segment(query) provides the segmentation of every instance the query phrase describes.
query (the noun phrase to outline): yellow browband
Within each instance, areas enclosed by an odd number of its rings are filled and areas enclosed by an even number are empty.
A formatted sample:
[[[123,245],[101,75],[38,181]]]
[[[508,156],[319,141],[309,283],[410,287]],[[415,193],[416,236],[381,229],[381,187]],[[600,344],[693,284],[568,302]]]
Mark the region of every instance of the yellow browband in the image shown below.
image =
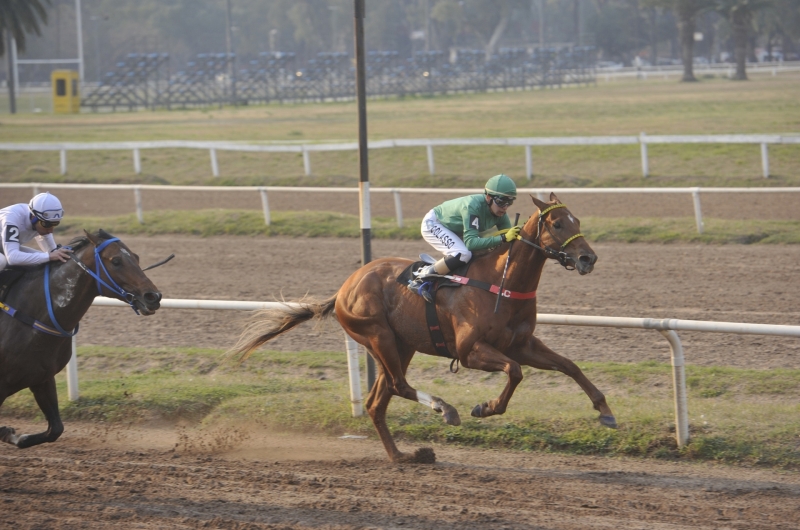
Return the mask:
[[[558,203],[560,204],[555,204],[548,207],[540,212],[539,216],[542,217],[544,216],[551,211],[555,209],[562,208],[566,208],[565,204]]]
[[[552,205],[541,211],[539,215],[540,219],[544,217],[546,214],[555,209],[562,208],[566,208],[566,205],[562,203]],[[585,236],[581,233],[578,233],[569,238],[559,247],[563,250],[569,243],[576,239]]]

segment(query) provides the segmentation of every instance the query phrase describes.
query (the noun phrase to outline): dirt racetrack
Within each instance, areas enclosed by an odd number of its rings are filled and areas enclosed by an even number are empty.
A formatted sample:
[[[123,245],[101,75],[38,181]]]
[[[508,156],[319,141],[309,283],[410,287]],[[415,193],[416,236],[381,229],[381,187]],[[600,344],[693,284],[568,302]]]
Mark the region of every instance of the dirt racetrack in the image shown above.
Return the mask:
[[[436,465],[399,465],[389,463],[378,441],[267,433],[243,427],[205,436],[239,440],[209,453],[191,449],[175,427],[104,427],[69,422],[63,438],[54,444],[22,451],[0,446],[0,528],[106,528],[345,529],[378,528],[450,529],[697,528],[797,528],[800,520],[800,473],[680,463],[435,447]],[[600,259],[593,274],[582,277],[549,263],[538,292],[541,312],[790,324],[800,323],[800,246],[739,246],[595,244]],[[279,296],[330,296],[360,263],[359,239],[122,237],[147,265],[174,251],[174,262],[148,273],[167,298],[269,300]],[[179,345],[227,348],[237,336],[238,313],[162,309],[153,317],[136,317],[129,309],[92,308],[82,324],[79,344],[142,346]],[[574,360],[669,361],[669,347],[656,331],[541,327],[538,333],[550,346]],[[757,368],[800,367],[800,342],[796,339],[681,332],[687,363]],[[321,332],[306,325],[272,344],[274,349],[343,351],[343,333],[333,325]],[[396,255],[410,257],[427,250],[422,242],[373,241],[373,258]],[[42,424],[4,418],[24,433],[42,429]]]
[[[800,517],[800,476],[795,473],[634,460],[436,447],[437,465],[401,465],[389,463],[378,441],[348,440],[254,432],[243,449],[212,454],[172,452],[177,437],[173,431],[115,428],[110,431],[70,422],[67,435],[55,444],[21,451],[8,446],[0,448],[0,527],[11,529],[249,529],[291,530],[310,529],[532,529],[740,529],[797,528]]]

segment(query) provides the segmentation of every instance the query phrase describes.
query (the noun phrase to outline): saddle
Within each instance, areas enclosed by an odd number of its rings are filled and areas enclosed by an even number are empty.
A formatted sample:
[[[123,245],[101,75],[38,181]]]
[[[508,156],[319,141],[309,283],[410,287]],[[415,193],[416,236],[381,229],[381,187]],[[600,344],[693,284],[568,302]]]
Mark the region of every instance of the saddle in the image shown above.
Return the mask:
[[[459,287],[463,284],[451,282],[448,278],[433,276],[425,281],[431,283],[430,292],[434,303],[425,303],[426,322],[437,356],[452,359],[450,370],[454,373],[458,371],[458,360],[449,350],[441,330],[436,309],[436,292],[442,287]],[[412,263],[396,279],[397,283],[405,286],[416,277],[414,273],[423,267],[433,262],[432,258],[424,254],[419,256],[426,259]],[[465,263],[449,274],[465,276],[471,263]]]

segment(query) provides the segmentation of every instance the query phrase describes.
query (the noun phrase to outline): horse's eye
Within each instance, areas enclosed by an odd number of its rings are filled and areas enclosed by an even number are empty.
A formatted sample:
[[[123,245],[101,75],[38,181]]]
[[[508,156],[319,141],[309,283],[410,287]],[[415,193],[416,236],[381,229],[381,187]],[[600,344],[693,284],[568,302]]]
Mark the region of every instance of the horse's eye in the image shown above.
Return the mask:
[[[562,227],[562,225],[560,221],[556,221],[553,226],[554,226],[555,229],[561,229]]]
[[[120,266],[122,263],[122,262],[121,258],[117,256],[117,257],[112,258],[111,263],[116,266]]]

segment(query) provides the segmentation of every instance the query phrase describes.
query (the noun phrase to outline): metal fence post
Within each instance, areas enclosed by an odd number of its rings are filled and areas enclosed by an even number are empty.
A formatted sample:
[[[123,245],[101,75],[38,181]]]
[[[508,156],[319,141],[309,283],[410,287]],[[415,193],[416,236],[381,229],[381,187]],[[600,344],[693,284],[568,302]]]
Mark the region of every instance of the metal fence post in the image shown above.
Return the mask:
[[[641,160],[643,176],[645,178],[649,176],[649,166],[648,153],[646,139],[646,135],[643,131],[640,134],[640,142]]]
[[[532,180],[533,174],[532,162],[531,145],[525,145],[526,171],[527,179],[529,182]]]
[[[219,169],[218,165],[216,149],[212,148],[209,151],[210,155],[212,170],[212,175],[215,177],[219,177]]]
[[[696,222],[698,233],[702,234],[704,230],[704,226],[702,213],[701,206],[700,195],[699,197],[700,188],[693,188],[692,193]]]
[[[769,178],[770,174],[769,166],[768,143],[761,143],[761,150],[762,166],[763,178]]]
[[[133,150],[133,154],[134,168],[135,174],[141,174],[141,161],[140,152],[138,148],[134,148]]]
[[[72,347],[72,355],[67,365],[67,376],[68,398],[71,401],[75,401],[79,398],[78,379],[77,356],[77,352],[76,335],[73,335],[71,339]]]
[[[134,189],[135,203],[137,215],[138,220],[139,224],[144,224],[142,203],[141,192],[140,186],[135,186]]]
[[[302,153],[304,166],[305,176],[311,176],[310,156],[308,151],[305,146],[302,146]]]
[[[362,395],[359,362],[359,355],[358,344],[345,332],[345,339],[347,355],[352,413],[353,418],[363,416]]]
[[[67,156],[66,151],[67,150],[64,149],[60,150],[60,167],[61,175],[65,175],[67,172]]]
[[[684,357],[683,349],[678,334],[673,330],[658,330],[669,341],[671,352],[671,361],[673,369],[673,380],[675,407],[676,433],[676,439],[678,447],[684,447],[688,441],[689,437],[688,420],[688,409],[685,376]]]
[[[397,226],[401,228],[403,227],[403,218],[402,205],[400,193],[398,190],[392,190],[392,194],[393,193],[396,212]]]
[[[259,189],[261,195],[262,205],[264,216],[266,226],[271,226],[271,219],[267,191],[264,187]]]
[[[427,154],[429,171],[430,175],[435,175],[435,165],[434,161],[433,148],[432,144],[427,144]]]

